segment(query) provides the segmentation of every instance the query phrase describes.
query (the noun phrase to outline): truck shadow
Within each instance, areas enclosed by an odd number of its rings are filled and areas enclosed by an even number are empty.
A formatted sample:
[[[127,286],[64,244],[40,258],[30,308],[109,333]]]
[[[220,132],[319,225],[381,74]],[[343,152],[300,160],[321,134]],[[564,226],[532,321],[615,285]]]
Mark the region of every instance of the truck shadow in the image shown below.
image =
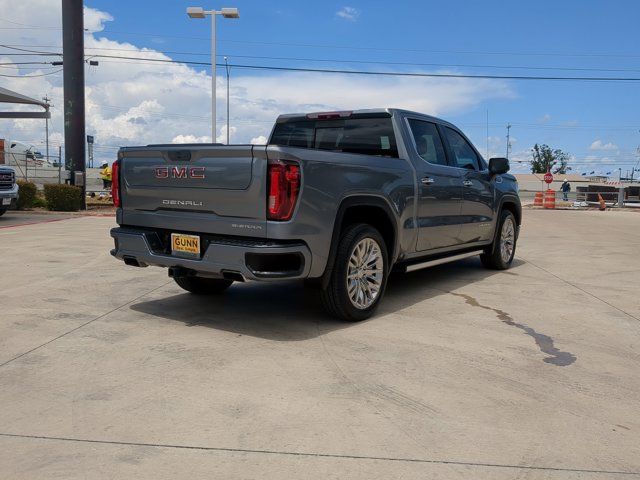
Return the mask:
[[[278,341],[299,341],[313,338],[335,330],[356,327],[364,322],[353,323],[345,322],[329,317],[323,310],[317,290],[305,287],[299,280],[289,282],[235,284],[221,296],[201,297],[184,293],[176,286],[177,294],[159,299],[137,303],[129,306],[134,311],[172,321],[179,321],[190,327],[207,327],[243,335]],[[395,313],[419,303],[479,281],[494,275],[517,275],[514,270],[525,262],[516,259],[512,270],[501,272],[484,269],[478,259],[466,259],[460,261],[406,274],[395,274],[390,277],[385,297],[375,316],[365,322],[385,321],[382,317]]]

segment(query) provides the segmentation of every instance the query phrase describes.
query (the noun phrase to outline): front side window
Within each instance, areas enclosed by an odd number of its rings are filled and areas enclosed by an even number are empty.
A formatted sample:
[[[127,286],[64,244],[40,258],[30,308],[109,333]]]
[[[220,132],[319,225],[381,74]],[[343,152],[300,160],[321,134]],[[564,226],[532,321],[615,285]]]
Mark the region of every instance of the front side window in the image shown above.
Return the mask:
[[[439,134],[436,125],[430,122],[413,119],[409,119],[409,123],[418,155],[424,160],[432,164],[447,165],[447,162],[443,145]]]
[[[378,118],[357,118],[322,120],[307,119],[291,120],[284,123],[276,124],[270,143],[276,145],[317,149],[339,152],[392,157],[398,157],[397,145],[390,116]]]
[[[445,127],[445,131],[454,157],[454,165],[458,167],[473,170],[480,170],[480,162],[475,151],[467,141],[457,132],[449,127]]]

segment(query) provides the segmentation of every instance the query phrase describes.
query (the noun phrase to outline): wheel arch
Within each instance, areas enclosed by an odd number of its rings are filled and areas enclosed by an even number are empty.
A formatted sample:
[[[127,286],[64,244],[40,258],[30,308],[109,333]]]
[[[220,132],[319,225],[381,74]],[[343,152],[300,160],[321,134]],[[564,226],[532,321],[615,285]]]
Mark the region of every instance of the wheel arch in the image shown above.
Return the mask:
[[[496,212],[496,217],[495,228],[493,236],[493,240],[491,246],[491,251],[493,251],[497,242],[500,226],[500,221],[503,211],[506,210],[510,211],[514,216],[516,220],[516,240],[519,235],[519,231],[522,219],[522,211],[520,201],[518,197],[510,195],[505,195],[500,200],[499,207]]]
[[[522,210],[519,198],[511,195],[506,195],[501,198],[500,206],[497,213],[500,214],[505,209],[510,211],[514,216],[516,220],[517,225],[520,226],[522,221]]]
[[[378,196],[368,195],[355,195],[344,198],[338,209],[331,238],[331,245],[324,273],[321,278],[321,287],[326,287],[333,270],[339,238],[346,227],[354,223],[365,223],[371,225],[379,230],[385,241],[389,260],[389,269],[395,263],[399,250],[398,225],[397,218],[387,200]]]

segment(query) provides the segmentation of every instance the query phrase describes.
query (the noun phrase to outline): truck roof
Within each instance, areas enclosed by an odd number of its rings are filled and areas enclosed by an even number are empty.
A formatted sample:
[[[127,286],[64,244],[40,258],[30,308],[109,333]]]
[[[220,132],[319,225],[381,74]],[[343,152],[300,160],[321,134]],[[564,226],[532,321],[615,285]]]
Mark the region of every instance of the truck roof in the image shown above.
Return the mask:
[[[392,116],[398,114],[418,116],[431,121],[447,125],[457,129],[455,126],[445,120],[426,114],[405,109],[395,108],[374,108],[370,109],[365,109],[338,111],[311,112],[301,113],[282,114],[277,117],[276,123],[282,123],[296,119],[303,119],[325,115],[336,114],[365,115],[387,114]]]

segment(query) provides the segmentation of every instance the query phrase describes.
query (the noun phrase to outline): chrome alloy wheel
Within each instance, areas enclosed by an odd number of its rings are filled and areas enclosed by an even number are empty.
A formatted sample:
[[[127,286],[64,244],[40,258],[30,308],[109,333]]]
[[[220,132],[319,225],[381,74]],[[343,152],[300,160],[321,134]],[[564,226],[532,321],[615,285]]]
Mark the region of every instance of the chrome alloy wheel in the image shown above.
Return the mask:
[[[376,241],[371,238],[364,238],[357,243],[354,247],[349,258],[346,281],[349,298],[352,304],[359,309],[366,309],[374,304],[381,290],[384,274],[384,262],[380,246]]]
[[[511,217],[507,217],[504,222],[502,226],[500,240],[500,248],[501,258],[504,263],[507,264],[509,263],[512,257],[515,246],[515,228],[513,220]]]

